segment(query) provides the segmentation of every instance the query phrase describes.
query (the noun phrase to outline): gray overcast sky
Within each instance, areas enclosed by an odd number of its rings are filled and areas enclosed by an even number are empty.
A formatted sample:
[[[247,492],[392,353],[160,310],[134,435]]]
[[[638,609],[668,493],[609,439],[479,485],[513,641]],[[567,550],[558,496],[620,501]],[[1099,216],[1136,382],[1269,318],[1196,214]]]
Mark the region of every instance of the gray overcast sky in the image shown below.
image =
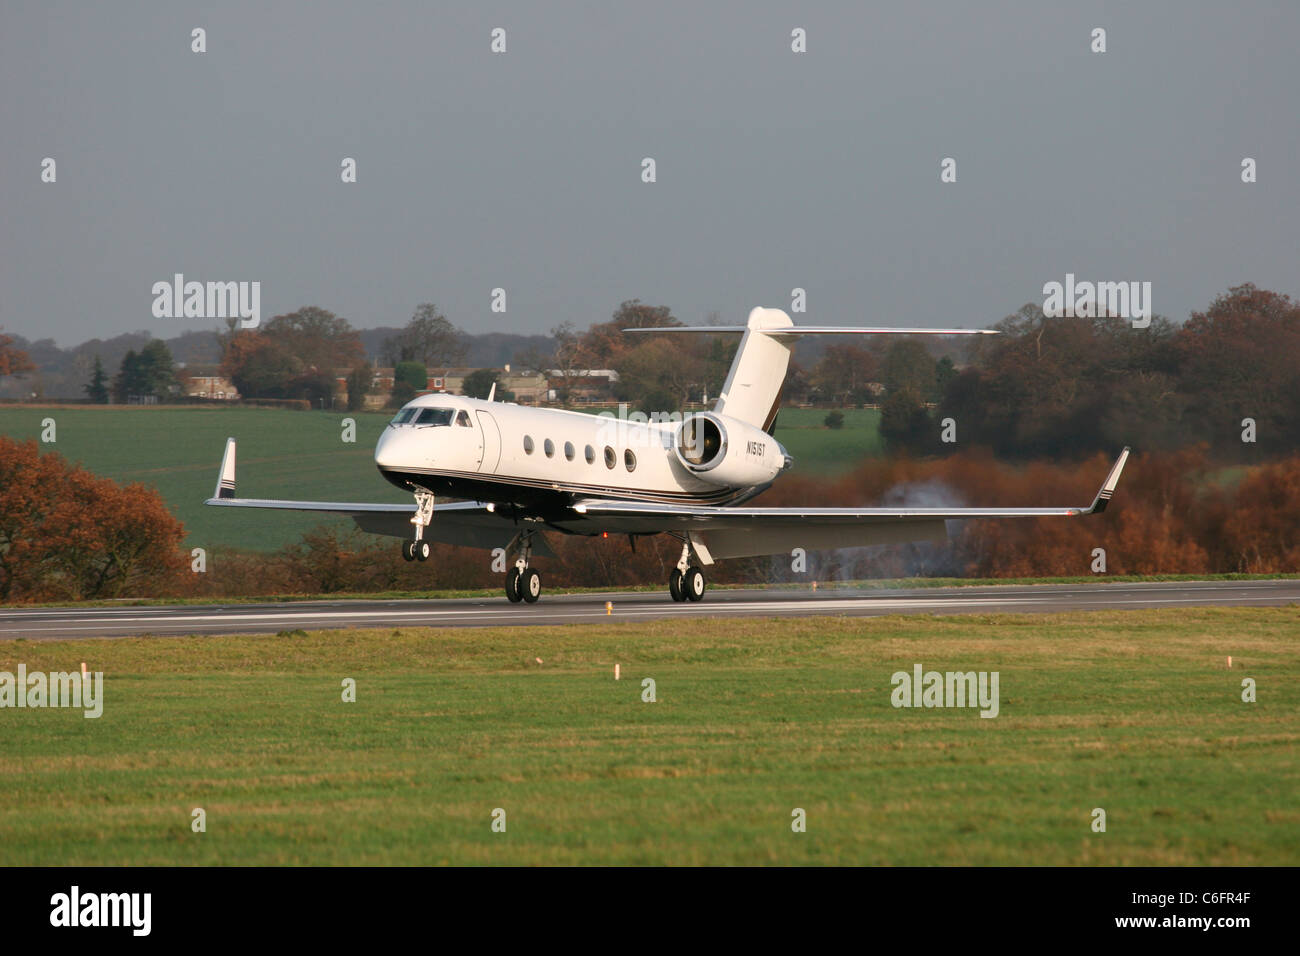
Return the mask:
[[[0,8],[0,327],[66,344],[145,328],[158,337],[219,323],[152,317],[150,286],[179,272],[197,280],[261,280],[263,318],[307,304],[324,305],[360,327],[403,324],[419,301],[434,301],[466,331],[544,332],[561,321],[604,321],[623,298],[668,305],[688,324],[715,310],[737,322],[756,304],[789,308],[792,287],[808,289],[807,322],[984,325],[1041,296],[1047,280],[1151,280],[1155,311],[1179,320],[1241,281],[1297,295],[1300,128],[1300,3],[675,3],[77,3],[5,1]],[[340,183],[342,157],[358,159],[358,184]],[[1259,183],[1240,182],[1242,157],[1258,160]],[[190,29],[206,28],[208,53],[190,53]],[[1107,28],[1107,53],[1089,52],[1091,28]],[[506,28],[508,53],[489,52],[491,28]],[[940,184],[939,162],[957,159],[957,183]],[[490,312],[490,290],[507,289],[508,313]],[[792,28],[807,29],[807,54],[790,52]],[[641,158],[656,159],[658,183],[641,183]],[[39,181],[44,156],[57,160],[57,184]]]

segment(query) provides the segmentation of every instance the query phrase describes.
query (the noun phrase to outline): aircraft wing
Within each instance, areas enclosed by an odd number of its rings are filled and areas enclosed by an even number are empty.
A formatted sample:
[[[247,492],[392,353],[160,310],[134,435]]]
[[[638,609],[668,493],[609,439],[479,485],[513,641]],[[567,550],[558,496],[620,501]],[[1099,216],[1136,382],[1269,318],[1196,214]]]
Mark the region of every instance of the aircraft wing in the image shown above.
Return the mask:
[[[979,518],[1069,517],[1103,512],[1116,487],[1130,451],[1126,446],[1116,460],[1091,505],[1071,507],[981,508],[768,508],[690,506],[611,499],[588,499],[574,503],[568,515],[556,516],[537,526],[580,534],[650,534],[668,532],[688,535],[705,565],[715,559],[774,554],[800,547],[810,551],[881,544],[947,540],[946,521]],[[413,504],[366,503],[242,498],[235,496],[235,439],[227,442],[215,493],[205,504],[222,507],[257,508],[349,515],[363,532],[404,538],[412,535]],[[490,550],[505,545],[519,528],[513,515],[480,502],[447,502],[436,505],[434,519],[424,532],[430,540]],[[534,538],[533,553],[554,556],[542,535]]]
[[[235,438],[228,438],[214,495],[205,501],[208,506],[270,509],[345,515],[350,516],[361,531],[407,539],[413,535],[411,519],[415,512],[414,504],[307,501],[286,499],[240,498],[235,495],[236,445]],[[516,532],[513,517],[495,511],[492,506],[478,502],[456,501],[438,503],[435,508],[435,520],[425,529],[424,536],[429,540],[491,550],[505,545]],[[553,552],[541,536],[534,538],[533,553],[553,557]]]
[[[629,534],[671,531],[690,534],[702,560],[773,554],[799,547],[812,550],[907,542],[947,540],[946,521],[979,518],[1014,518],[1069,517],[1103,512],[1114,491],[1130,452],[1127,446],[1117,459],[1090,506],[1067,507],[995,508],[798,508],[684,507],[668,504],[631,502],[605,499],[581,501],[573,506],[580,520],[554,522],[559,527],[581,533],[583,517],[595,530]]]

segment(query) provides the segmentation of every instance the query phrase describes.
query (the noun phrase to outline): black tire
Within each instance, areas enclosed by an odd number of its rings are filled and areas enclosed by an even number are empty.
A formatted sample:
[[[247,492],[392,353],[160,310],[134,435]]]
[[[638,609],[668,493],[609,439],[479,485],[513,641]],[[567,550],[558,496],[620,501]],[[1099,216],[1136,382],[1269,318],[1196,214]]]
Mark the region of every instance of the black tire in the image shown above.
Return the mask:
[[[508,572],[505,585],[505,590],[506,596],[511,603],[519,603],[523,598],[520,583],[521,574],[517,567],[512,567]]]
[[[415,560],[414,546],[415,542],[413,540],[403,541],[401,548],[401,553],[404,560],[409,562]]]
[[[694,602],[700,602],[703,598],[707,587],[703,573],[698,567],[693,566],[688,568],[684,575],[683,585],[685,593],[688,599]]]
[[[670,596],[674,602],[683,602],[687,600],[686,594],[683,587],[683,581],[684,575],[679,569],[675,568],[670,572],[669,582],[668,583]]]
[[[421,540],[414,543],[414,551],[416,559],[420,561],[427,561],[431,555],[431,546],[427,540]]]
[[[526,602],[532,604],[537,602],[541,594],[540,574],[534,569],[529,568],[525,570],[521,576],[519,586],[522,598]]]

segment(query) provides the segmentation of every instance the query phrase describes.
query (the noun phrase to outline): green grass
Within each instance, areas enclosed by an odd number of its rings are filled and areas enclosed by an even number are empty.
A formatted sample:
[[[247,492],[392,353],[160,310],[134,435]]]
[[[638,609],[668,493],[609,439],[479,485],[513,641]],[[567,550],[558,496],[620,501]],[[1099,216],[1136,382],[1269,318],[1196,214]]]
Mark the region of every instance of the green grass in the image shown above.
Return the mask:
[[[23,439],[41,437],[43,419],[55,419],[57,441],[42,448],[55,451],[98,474],[122,482],[139,482],[156,487],[187,530],[187,547],[264,551],[276,550],[322,522],[352,528],[351,520],[318,515],[208,508],[202,502],[212,494],[226,437],[238,438],[238,493],[244,497],[406,502],[410,499],[379,477],[373,462],[374,445],[392,414],[278,410],[257,408],[16,406],[0,406],[0,434]],[[782,411],[777,436],[796,459],[793,474],[825,474],[845,471],[863,457],[880,453],[875,410],[845,410],[845,428],[831,431],[821,425],[825,410],[789,409]],[[356,419],[356,443],[341,442],[343,418]]]
[[[777,422],[776,437],[795,460],[789,474],[815,477],[842,474],[850,470],[864,459],[883,455],[885,451],[878,429],[880,414],[878,409],[843,409],[844,425],[842,429],[828,429],[823,423],[828,409],[782,407]]]
[[[352,527],[350,519],[267,511],[207,508],[202,502],[212,495],[226,438],[238,438],[238,493],[246,497],[402,502],[410,499],[380,477],[373,462],[374,445],[391,415],[387,413],[358,413],[245,408],[171,407],[102,408],[8,406],[0,409],[0,435],[40,439],[43,418],[55,418],[57,442],[41,447],[80,463],[97,474],[122,482],[139,482],[156,487],[187,530],[187,547],[275,550],[320,523],[334,521],[342,527]],[[356,420],[356,443],[343,443],[341,421],[348,416]]]
[[[625,623],[549,628],[335,632],[293,636],[0,643],[0,670],[78,669],[82,660],[106,674],[104,714],[97,722],[67,710],[0,710],[0,864],[574,863],[801,864],[1295,864],[1300,861],[1300,653],[1296,608],[1075,613],[1062,615]],[[931,670],[999,670],[1001,715],[988,721],[972,710],[893,709],[890,676],[917,663]],[[1259,703],[1241,703],[1241,679],[1257,679]],[[193,807],[207,810],[207,833],[190,832]],[[1089,829],[1094,806],[1108,811],[1106,834]],[[808,811],[807,833],[790,832],[794,807]],[[357,680],[357,703],[339,700],[344,677]],[[640,701],[644,677],[656,680],[658,703]],[[508,832],[491,833],[490,814],[506,809]]]

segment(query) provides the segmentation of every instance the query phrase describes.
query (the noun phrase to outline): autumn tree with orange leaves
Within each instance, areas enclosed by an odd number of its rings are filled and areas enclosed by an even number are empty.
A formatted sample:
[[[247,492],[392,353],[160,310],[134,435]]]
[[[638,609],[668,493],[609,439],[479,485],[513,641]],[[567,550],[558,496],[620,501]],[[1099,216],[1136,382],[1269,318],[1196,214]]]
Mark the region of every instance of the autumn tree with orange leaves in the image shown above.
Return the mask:
[[[13,338],[4,334],[0,329],[0,377],[33,371],[35,367],[25,352],[13,346]]]
[[[35,441],[20,442],[0,435],[0,601],[85,599],[174,593],[186,584],[188,564],[180,548],[185,531],[155,490],[138,484],[121,486],[66,461],[55,453],[41,454]]]

